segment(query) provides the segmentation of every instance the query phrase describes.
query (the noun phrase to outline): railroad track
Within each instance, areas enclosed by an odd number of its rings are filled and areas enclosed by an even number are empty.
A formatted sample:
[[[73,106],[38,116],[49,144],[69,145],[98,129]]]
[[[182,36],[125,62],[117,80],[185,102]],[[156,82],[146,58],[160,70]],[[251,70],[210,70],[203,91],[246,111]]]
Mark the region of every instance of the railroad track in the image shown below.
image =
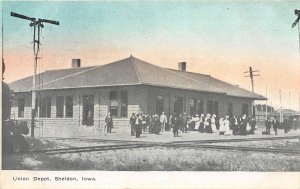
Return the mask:
[[[253,147],[235,146],[216,145],[209,145],[201,144],[199,145],[183,145],[169,146],[169,148],[173,148],[190,149],[198,150],[203,149],[222,150],[236,151],[253,152],[272,153],[293,154],[291,155],[300,155],[300,150],[296,150],[281,148],[261,148]]]
[[[94,142],[103,142],[118,143],[122,143],[126,142],[127,143],[132,143],[141,142],[139,141],[133,141],[123,140],[111,139],[89,138],[80,138],[82,137],[76,138],[77,137],[71,138],[64,138],[48,137],[44,137],[44,139],[62,140],[77,140],[81,141]]]
[[[120,150],[124,149],[145,148],[153,147],[156,145],[154,144],[150,144],[146,143],[144,144],[132,144],[114,145],[105,145],[86,147],[77,147],[63,148],[55,149],[37,150],[33,150],[29,152],[32,153],[37,153],[54,154],[58,154],[75,153],[88,152],[101,151]]]
[[[217,143],[234,142],[238,142],[255,141],[273,140],[277,140],[294,139],[299,139],[300,142],[300,136],[298,135],[291,135],[293,136],[289,136],[269,137],[260,137],[238,138],[221,139],[211,140],[203,140],[185,141],[176,141],[172,142],[173,144],[176,143]]]
[[[271,140],[275,140],[294,139],[299,139],[300,142],[300,136],[298,135],[293,135],[291,136],[286,136],[266,137],[259,137],[239,138],[235,138],[219,139],[211,140],[213,139],[203,140],[196,140],[190,141],[192,140],[186,141],[179,141],[167,142],[170,143],[174,144],[178,143],[182,144],[183,143],[216,143],[235,142],[255,141]],[[147,143],[147,141],[144,142],[138,141],[118,140],[108,139],[86,138],[57,138],[53,137],[49,139],[62,140],[75,140],[91,142],[103,142],[122,143]]]
[[[278,153],[298,155],[300,154],[300,150],[295,150],[279,148],[259,148],[253,147],[235,146],[213,145],[213,143],[236,142],[252,141],[273,140],[296,139],[300,136],[288,136],[286,137],[250,138],[236,139],[207,140],[191,141],[182,141],[163,143],[165,142],[141,142],[131,143],[116,145],[105,145],[86,147],[76,147],[55,149],[41,150],[34,150],[30,152],[33,153],[58,154],[78,153],[89,152],[106,151],[117,150],[132,149],[157,147],[161,148],[190,149],[198,150],[203,149],[222,150],[245,151],[249,151],[269,153]]]

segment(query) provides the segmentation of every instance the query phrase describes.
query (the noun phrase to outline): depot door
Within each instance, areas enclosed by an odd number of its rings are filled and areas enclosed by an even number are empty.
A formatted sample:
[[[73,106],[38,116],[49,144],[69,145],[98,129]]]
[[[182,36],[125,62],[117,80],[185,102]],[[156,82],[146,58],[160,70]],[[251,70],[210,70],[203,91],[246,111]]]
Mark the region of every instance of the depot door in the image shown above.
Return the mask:
[[[184,100],[183,102],[183,97],[175,97],[174,100],[174,111],[178,114],[182,114],[183,112],[183,104]]]
[[[163,100],[163,96],[156,96],[156,113],[157,115],[161,115],[163,111],[163,107],[164,109],[163,105],[164,101]]]
[[[82,120],[82,125],[85,125],[90,126],[94,125],[94,95],[84,95],[83,98],[82,107],[83,105]]]

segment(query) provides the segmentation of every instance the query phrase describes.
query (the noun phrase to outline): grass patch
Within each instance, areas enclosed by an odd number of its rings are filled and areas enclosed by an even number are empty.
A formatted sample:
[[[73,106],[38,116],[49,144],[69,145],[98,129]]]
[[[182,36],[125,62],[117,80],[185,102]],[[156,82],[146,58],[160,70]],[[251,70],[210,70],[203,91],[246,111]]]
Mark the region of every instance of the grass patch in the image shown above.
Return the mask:
[[[275,154],[269,153],[251,152],[229,151],[223,150],[201,149],[196,150],[192,149],[167,149],[155,148],[133,149],[128,149],[112,151],[106,151],[83,153],[49,155],[43,154],[13,154],[3,156],[3,169],[22,170],[94,170],[117,171],[300,171],[300,156],[295,155]],[[30,140],[35,148],[44,149],[56,148],[62,144],[48,141],[41,141],[37,139]],[[250,145],[258,145],[258,143],[250,143]],[[269,146],[268,141],[263,144]]]

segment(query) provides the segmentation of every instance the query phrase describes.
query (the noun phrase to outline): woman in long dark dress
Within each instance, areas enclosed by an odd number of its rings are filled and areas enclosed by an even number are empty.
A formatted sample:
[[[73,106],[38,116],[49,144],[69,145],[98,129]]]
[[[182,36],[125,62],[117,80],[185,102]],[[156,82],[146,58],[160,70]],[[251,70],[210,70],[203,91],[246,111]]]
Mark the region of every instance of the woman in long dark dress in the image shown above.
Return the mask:
[[[208,115],[206,116],[204,126],[205,124],[205,133],[212,133],[211,121],[210,114],[206,114]]]
[[[153,123],[154,125],[153,124],[154,132],[155,134],[159,134],[160,130],[161,130],[160,127],[160,121],[158,115],[155,115]]]
[[[140,135],[142,131],[141,125],[142,127],[141,123],[142,125],[142,120],[140,114],[137,114],[135,122],[135,128],[136,134],[136,138],[140,138]]]

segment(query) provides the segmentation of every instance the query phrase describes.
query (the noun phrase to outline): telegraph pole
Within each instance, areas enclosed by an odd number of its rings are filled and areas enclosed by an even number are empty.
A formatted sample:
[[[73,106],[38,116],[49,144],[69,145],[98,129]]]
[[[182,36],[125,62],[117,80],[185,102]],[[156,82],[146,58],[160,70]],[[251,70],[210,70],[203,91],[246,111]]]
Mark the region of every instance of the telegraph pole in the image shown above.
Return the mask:
[[[300,18],[300,10],[295,9],[294,12],[297,17],[293,24],[292,23],[292,28],[294,28],[298,23],[298,33],[299,47],[299,56],[300,54],[300,28],[299,24]],[[300,110],[300,92],[299,94],[299,112]]]
[[[32,97],[32,102],[31,121],[31,136],[33,139],[34,135],[34,126],[36,110],[35,108],[36,106],[36,76],[37,66],[37,62],[40,57],[37,55],[39,55],[40,45],[40,34],[41,30],[44,26],[43,22],[44,23],[47,23],[57,25],[59,25],[59,23],[60,22],[51,20],[36,18],[34,18],[23,15],[17,13],[11,12],[11,16],[31,21],[32,22],[28,25],[31,27],[33,27],[33,40],[34,60],[34,73],[33,78]],[[37,28],[37,36],[36,33],[36,26]]]
[[[249,71],[245,71],[244,73],[248,73],[250,74],[243,77],[250,77],[251,81],[252,91],[253,94],[254,92],[254,76],[260,76],[260,74],[252,74],[260,71],[258,70],[253,70],[252,67],[249,67]]]
[[[279,91],[280,105],[280,122],[283,122],[283,118],[282,107],[282,103],[281,92],[281,88]]]
[[[291,96],[289,91],[289,111],[291,109],[290,102],[290,98]]]
[[[268,114],[268,110],[267,106],[268,108],[267,103],[268,100],[266,100],[266,109],[265,116],[266,114],[266,119],[267,121]],[[266,99],[268,97],[267,88],[267,84],[266,87]]]
[[[300,10],[295,9],[294,12],[297,17],[297,18],[292,25],[292,29],[293,28],[298,24],[298,32],[299,38],[298,36],[299,44],[299,56],[300,54],[300,30],[299,26],[300,14]]]
[[[249,71],[247,71],[243,72],[248,74],[248,73],[250,74],[243,77],[250,77],[251,81],[252,91],[253,94],[254,92],[254,76],[260,76],[260,74],[252,74],[255,73],[259,72],[259,70],[253,70],[252,67],[249,67]],[[254,108],[254,100],[252,103],[252,115],[256,114],[255,113]]]

